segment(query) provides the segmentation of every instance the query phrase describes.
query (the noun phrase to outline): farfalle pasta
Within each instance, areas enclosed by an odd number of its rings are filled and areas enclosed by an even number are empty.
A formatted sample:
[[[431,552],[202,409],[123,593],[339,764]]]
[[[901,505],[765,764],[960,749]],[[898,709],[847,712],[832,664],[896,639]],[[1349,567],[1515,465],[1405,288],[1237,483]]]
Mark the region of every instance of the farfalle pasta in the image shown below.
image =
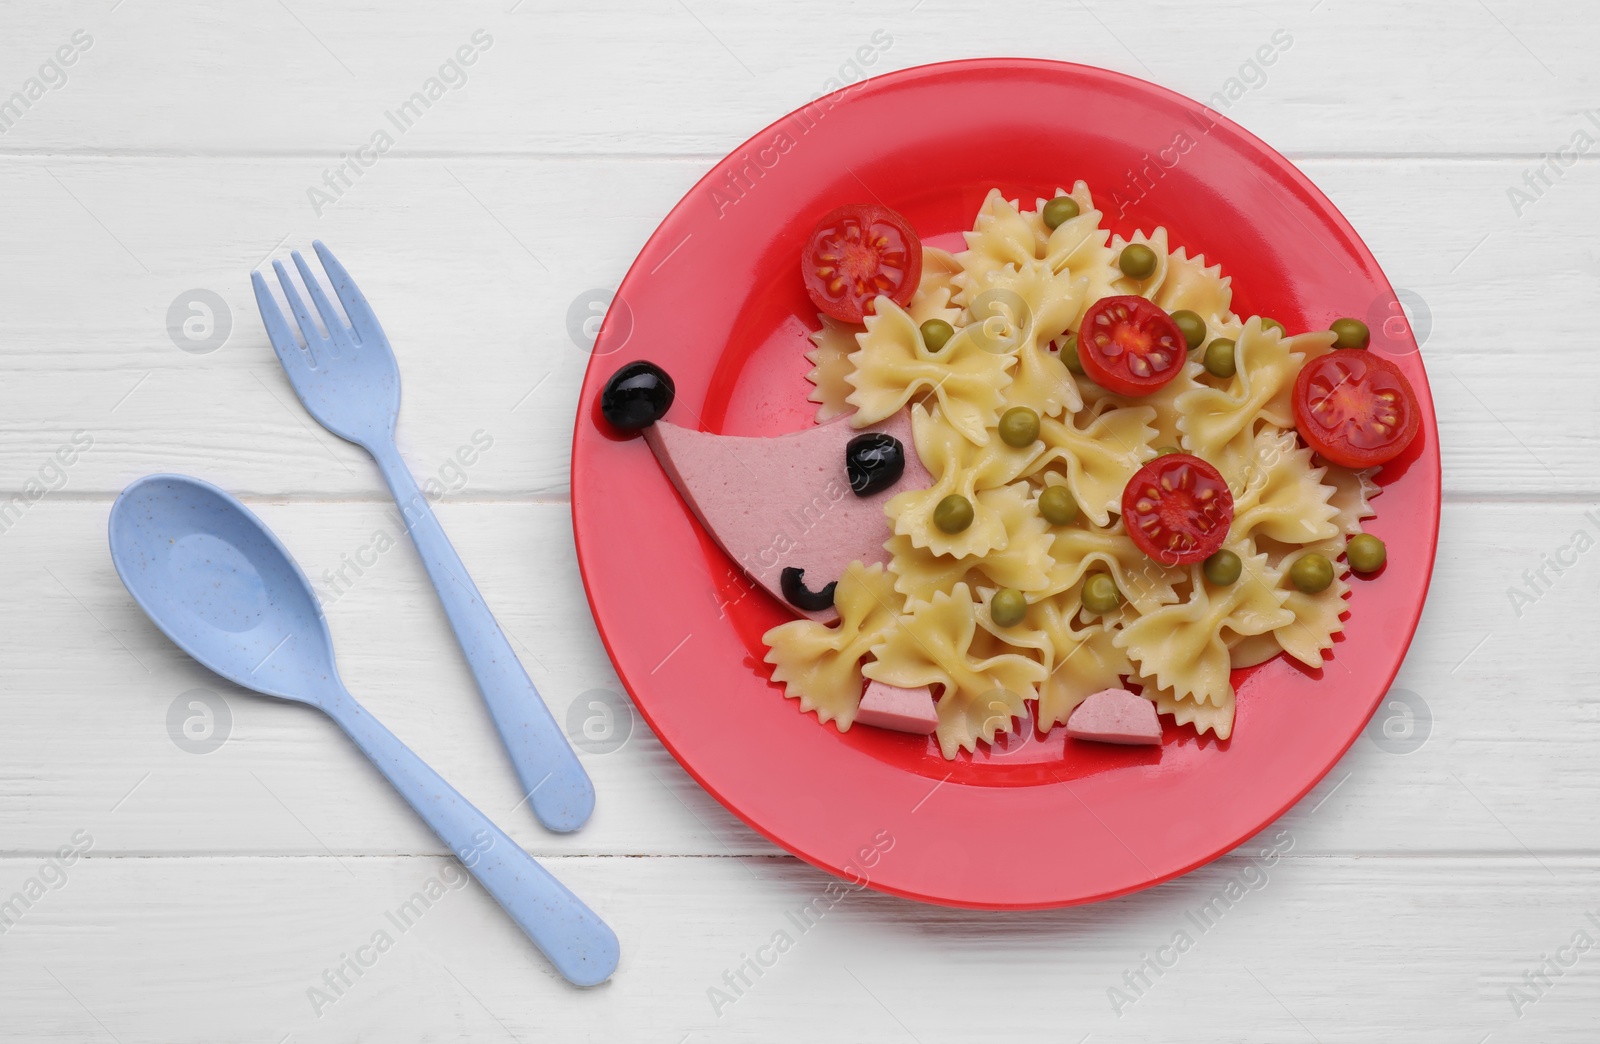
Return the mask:
[[[1146,405],[1117,409],[1100,402],[1079,416],[1058,421],[1045,419],[1040,424],[1040,437],[1046,448],[1032,465],[1035,477],[1051,471],[1061,476],[1083,511],[1098,525],[1106,525],[1127,482],[1142,462],[1153,455],[1155,409]]]
[[[1042,735],[1057,725],[1065,724],[1073,711],[1089,695],[1117,685],[1121,679],[1133,672],[1132,662],[1115,641],[1115,630],[1108,623],[1098,621],[1076,626],[1074,622],[1081,608],[1079,593],[1072,591],[1052,596],[1037,602],[1032,612],[1049,643],[1048,675],[1038,688],[1036,727]]]
[[[845,379],[854,389],[845,401],[856,410],[851,423],[860,428],[886,419],[905,407],[915,395],[926,392],[937,399],[949,423],[971,442],[983,445],[1004,401],[1003,389],[1011,383],[1010,373],[1017,361],[1014,355],[991,350],[988,335],[981,326],[963,326],[936,352],[929,348],[919,325],[909,313],[885,298],[879,311],[866,319],[865,328],[857,337],[858,348],[848,358],[853,368]]]
[[[809,620],[798,620],[775,627],[763,637],[769,648],[765,661],[774,666],[773,679],[786,685],[786,694],[799,700],[803,712],[816,711],[820,722],[835,721],[842,732],[848,730],[854,718],[862,689],[861,660],[882,637],[894,627],[902,602],[881,565],[864,567],[857,563],[848,568],[834,591],[834,603],[839,611],[839,623],[831,627]]]
[[[1201,386],[1178,396],[1173,402],[1184,448],[1211,462],[1232,481],[1240,480],[1250,457],[1251,443],[1257,427],[1264,424],[1284,429],[1293,428],[1294,418],[1289,402],[1296,376],[1310,353],[1324,350],[1334,342],[1331,332],[1310,333],[1288,338],[1263,325],[1261,318],[1252,318],[1244,324],[1233,347],[1235,374],[1222,386]]]
[[[853,406],[846,400],[855,389],[846,379],[856,368],[848,357],[860,347],[856,338],[866,330],[862,324],[849,323],[819,313],[820,328],[809,336],[814,346],[804,356],[815,367],[805,377],[814,386],[807,400],[819,404],[814,418],[819,424],[852,411]],[[940,320],[953,324],[959,321],[962,311],[950,302],[954,291],[951,279],[961,269],[950,253],[934,248],[925,248],[920,282],[906,309],[914,323],[920,325],[930,320]]]
[[[1329,330],[1291,334],[1270,318],[1234,314],[1234,286],[1219,264],[1172,242],[1167,227],[1112,234],[1084,183],[1025,208],[996,189],[988,193],[959,252],[923,247],[915,287],[875,297],[858,323],[822,314],[808,358],[817,419],[871,432],[905,411],[913,450],[929,480],[886,497],[882,565],[853,563],[832,593],[837,623],[802,619],[766,634],[774,681],[822,720],[849,729],[866,682],[933,693],[937,747],[949,759],[1030,727],[1042,734],[1064,725],[1091,694],[1121,687],[1136,689],[1174,723],[1226,741],[1235,728],[1232,672],[1284,653],[1310,668],[1321,667],[1346,623],[1351,570],[1382,568],[1382,544],[1361,533],[1378,490],[1372,467],[1344,464],[1327,431],[1305,432],[1306,418],[1341,419],[1323,406],[1339,387],[1307,401],[1302,373],[1323,357],[1366,347],[1364,325],[1341,319]],[[1171,532],[1174,503],[1210,527],[1203,533]],[[1397,424],[1384,391],[1369,412],[1379,433]]]
[[[1152,559],[1135,545],[1120,520],[1106,528],[1089,524],[1055,528],[1049,550],[1052,565],[1048,575],[1046,591],[1050,593],[1064,592],[1076,587],[1090,571],[1097,568],[1109,572],[1118,589],[1136,611],[1147,612],[1179,600],[1174,588],[1187,579],[1187,572]]]
[[[1269,565],[1265,553],[1239,555],[1243,575],[1232,584],[1219,588],[1205,582],[1196,566],[1190,579],[1189,596],[1183,601],[1142,614],[1122,626],[1115,640],[1146,675],[1153,678],[1158,688],[1169,689],[1178,698],[1212,702],[1231,692],[1229,653],[1222,633],[1225,629],[1242,636],[1259,635],[1291,624],[1295,615],[1283,607],[1287,596],[1280,588],[1280,572]]]
[[[979,495],[1015,482],[1043,451],[1040,445],[1012,447],[999,438],[986,438],[982,444],[975,444],[943,414],[942,404],[929,412],[920,403],[912,407],[912,427],[917,454],[935,480],[927,489],[902,492],[889,501],[885,508],[897,535],[908,537],[915,546],[929,548],[933,553],[958,558],[984,555],[1008,542],[1003,500]],[[935,524],[935,512],[940,501],[956,495],[972,505],[973,518],[959,533],[946,532]]]
[[[914,603],[870,650],[874,659],[862,671],[867,677],[903,688],[938,684],[944,691],[939,702],[939,742],[946,758],[954,757],[957,749],[976,750],[977,740],[992,741],[997,733],[1013,731],[1015,720],[1026,716],[1025,698],[1046,675],[1045,666],[1035,658],[1013,651],[977,658],[972,647],[977,627],[977,601],[966,583],[957,583],[950,592],[936,592],[930,601]]]

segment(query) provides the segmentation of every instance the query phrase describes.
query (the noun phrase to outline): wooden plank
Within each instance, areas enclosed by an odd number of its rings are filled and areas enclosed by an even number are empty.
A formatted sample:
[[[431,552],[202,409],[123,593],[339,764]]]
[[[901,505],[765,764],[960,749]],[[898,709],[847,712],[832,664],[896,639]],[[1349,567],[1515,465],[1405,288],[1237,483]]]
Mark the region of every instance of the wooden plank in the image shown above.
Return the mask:
[[[19,491],[34,477],[55,484],[49,458],[78,430],[94,441],[65,478],[73,492],[109,494],[140,473],[169,468],[192,470],[246,492],[381,497],[380,481],[366,456],[317,427],[296,402],[265,340],[245,276],[262,258],[322,236],[338,248],[381,314],[401,363],[405,391],[399,438],[416,471],[435,474],[480,429],[496,444],[465,477],[475,495],[563,496],[576,393],[589,357],[581,346],[588,291],[614,287],[655,223],[704,170],[704,160],[394,160],[373,173],[319,220],[311,217],[300,193],[315,169],[299,159],[0,159],[0,215],[16,248],[0,259],[0,278],[15,302],[0,317],[0,357],[10,376],[0,387],[0,490]],[[1311,161],[1304,166],[1365,235],[1396,285],[1416,294],[1427,308],[1425,354],[1439,413],[1447,492],[1465,496],[1593,495],[1594,400],[1600,392],[1600,356],[1571,347],[1587,343],[1600,292],[1584,265],[1587,221],[1600,179],[1583,165],[1517,218],[1504,198],[1521,161]],[[227,343],[207,355],[180,350],[167,328],[168,306],[196,288],[219,293],[233,317]],[[796,360],[795,395],[804,393],[804,360]],[[1507,318],[1509,302],[1542,302]]]
[[[1098,65],[1150,80],[1221,109],[1279,148],[1290,152],[1543,154],[1569,145],[1600,85],[1586,43],[1561,5],[1396,5],[1380,0],[1264,6],[1236,0],[1195,7],[1174,1],[1067,8],[1041,0],[1009,5],[1004,14],[980,16],[951,0],[788,7],[777,11],[721,0],[642,5],[617,0],[559,11],[544,6],[408,9],[403,17],[369,3],[325,5],[314,11],[276,5],[226,12],[187,2],[74,11],[55,5],[13,11],[3,47],[8,94],[81,27],[94,41],[0,140],[6,152],[295,153],[331,160],[387,129],[405,151],[440,153],[723,153],[783,113],[860,76],[966,56],[1027,55]],[[404,131],[387,118],[464,46],[474,64],[443,72],[437,99]]]
[[[683,1039],[949,1041],[1037,1036],[1047,1024],[1057,1040],[1165,1041],[1193,1038],[1197,1020],[1213,1024],[1206,1036],[1244,1042],[1418,1040],[1590,1042],[1600,990],[1592,953],[1571,950],[1576,932],[1595,938],[1594,859],[1555,861],[1552,873],[1505,858],[1302,858],[1298,836],[1289,831],[1258,839],[1226,859],[1150,893],[1082,908],[1010,915],[924,907],[866,892],[830,892],[830,879],[789,859],[560,858],[551,867],[616,927],[624,954],[615,979],[589,992],[567,987],[476,885],[448,890],[460,871],[437,858],[86,859],[67,868],[65,882],[22,914],[0,948],[0,993],[10,1029],[30,1040],[345,1041],[361,1035],[410,1040]],[[14,889],[39,872],[38,860],[0,859],[0,883]],[[1523,976],[1560,951],[1567,967],[1536,995]],[[323,977],[348,957],[367,965],[336,996]],[[432,880],[444,893],[417,916],[399,910]]]
[[[331,725],[312,710],[244,694],[192,664],[145,620],[119,583],[104,550],[105,504],[47,498],[1,539],[0,588],[25,594],[0,605],[0,683],[11,695],[8,729],[0,730],[0,834],[10,852],[43,853],[79,824],[93,823],[104,852],[131,854],[389,854],[443,851],[439,844]],[[1425,718],[1408,733],[1405,707],[1386,708],[1393,743],[1363,736],[1317,790],[1285,817],[1308,853],[1482,851],[1523,858],[1600,853],[1600,829],[1584,811],[1600,800],[1600,775],[1590,754],[1600,737],[1589,694],[1600,684],[1588,636],[1595,553],[1578,553],[1574,533],[1600,534],[1600,507],[1594,504],[1447,504],[1429,607],[1396,687],[1416,695]],[[592,626],[572,556],[567,510],[557,504],[461,503],[446,499],[440,509],[444,524],[555,713],[581,731],[593,700],[613,700],[632,732],[618,750],[583,755],[600,795],[594,821],[574,836],[545,833],[519,805],[517,784],[414,553],[379,503],[252,502],[332,601],[328,610],[346,683],[380,718],[530,850],[555,854],[750,854],[776,851],[699,790],[628,709]],[[196,687],[221,695],[232,721],[221,749],[197,755],[170,732],[201,712],[188,706]],[[357,577],[343,562],[374,558],[380,532],[396,541]],[[1544,563],[1575,559],[1558,574]]]

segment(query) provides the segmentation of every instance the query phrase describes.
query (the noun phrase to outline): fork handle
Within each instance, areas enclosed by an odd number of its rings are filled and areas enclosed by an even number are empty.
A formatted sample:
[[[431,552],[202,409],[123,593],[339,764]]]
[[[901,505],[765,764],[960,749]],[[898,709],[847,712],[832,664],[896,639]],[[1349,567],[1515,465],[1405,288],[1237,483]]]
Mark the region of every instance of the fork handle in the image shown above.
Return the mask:
[[[400,509],[404,522],[433,584],[510,757],[535,816],[550,830],[565,832],[577,829],[589,818],[594,806],[594,785],[498,625],[395,446],[391,441],[372,448],[373,456]]]
[[[319,704],[333,718],[482,885],[569,981],[582,986],[596,985],[610,976],[619,962],[619,943],[611,927],[432,769],[343,689]]]

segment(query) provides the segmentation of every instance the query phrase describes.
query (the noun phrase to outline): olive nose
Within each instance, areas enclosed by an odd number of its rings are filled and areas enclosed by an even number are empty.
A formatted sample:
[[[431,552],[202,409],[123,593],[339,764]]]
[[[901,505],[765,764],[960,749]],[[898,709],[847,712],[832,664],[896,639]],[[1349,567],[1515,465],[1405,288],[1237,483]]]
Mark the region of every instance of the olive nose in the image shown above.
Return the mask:
[[[902,476],[905,466],[904,448],[899,440],[883,432],[869,432],[854,437],[847,444],[845,450],[845,467],[851,489],[858,497],[868,497],[883,491],[894,485]]]
[[[626,431],[635,431],[652,425],[668,411],[675,397],[675,386],[670,376],[659,366],[645,359],[624,364],[608,379],[600,394],[600,410],[607,421],[617,428]]]

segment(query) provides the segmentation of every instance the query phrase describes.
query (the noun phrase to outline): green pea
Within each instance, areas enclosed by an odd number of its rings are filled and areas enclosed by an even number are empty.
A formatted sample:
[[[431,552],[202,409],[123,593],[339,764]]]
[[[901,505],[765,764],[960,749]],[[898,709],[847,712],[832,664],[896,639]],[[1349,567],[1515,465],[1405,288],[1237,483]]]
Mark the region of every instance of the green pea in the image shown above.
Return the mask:
[[[1154,456],[1159,457],[1168,455],[1181,453],[1183,451],[1177,447],[1169,446],[1164,446],[1156,449]]]
[[[1125,247],[1119,255],[1118,265],[1123,274],[1135,280],[1145,280],[1155,273],[1157,265],[1157,256],[1151,248],[1143,244],[1134,243]]]
[[[1236,374],[1235,341],[1227,338],[1216,338],[1205,349],[1203,361],[1205,369],[1214,376],[1222,378],[1231,378]]]
[[[1011,627],[1022,622],[1028,609],[1026,599],[1022,592],[1008,588],[1001,588],[992,597],[990,603],[990,616],[995,624],[1002,627]]]
[[[1059,357],[1068,370],[1076,376],[1083,377],[1085,373],[1079,355],[1079,340],[1077,334],[1071,334],[1059,350]]]
[[[1364,322],[1353,318],[1339,318],[1330,325],[1330,329],[1336,336],[1335,349],[1366,349],[1370,342],[1370,330]]]
[[[1237,554],[1224,548],[1209,557],[1204,562],[1203,571],[1207,581],[1216,586],[1225,587],[1234,584],[1240,577],[1242,570],[1242,562]]]
[[[1202,317],[1192,310],[1183,309],[1171,313],[1170,317],[1178,327],[1184,336],[1187,349],[1192,350],[1198,347],[1203,343],[1207,333],[1207,326]]]
[[[931,319],[921,324],[919,329],[928,351],[936,353],[942,350],[955,333],[954,329],[949,323],[939,319]]]
[[[958,494],[952,494],[942,498],[935,507],[933,514],[933,520],[936,527],[945,533],[952,534],[961,532],[970,526],[974,518],[974,510],[970,500]]]
[[[1000,438],[1005,444],[1014,448],[1021,448],[1029,446],[1038,438],[1040,423],[1039,415],[1029,407],[1019,406],[1007,410],[1001,417],[999,423]]]
[[[1091,574],[1084,582],[1082,600],[1084,607],[1092,613],[1101,615],[1112,612],[1121,604],[1122,596],[1115,583],[1109,575],[1103,572]]]
[[[1049,229],[1054,230],[1067,221],[1077,217],[1081,211],[1077,202],[1071,196],[1057,196],[1046,203],[1041,213],[1044,223]]]
[[[1264,330],[1275,330],[1280,336],[1286,334],[1286,329],[1283,324],[1275,319],[1268,317],[1261,317],[1261,325]]]
[[[1359,534],[1351,539],[1347,546],[1347,557],[1352,569],[1361,573],[1372,573],[1383,567],[1386,561],[1386,546],[1382,540],[1370,534]]]
[[[1296,588],[1305,594],[1315,594],[1327,589],[1334,579],[1334,569],[1329,559],[1319,553],[1309,553],[1296,560],[1290,570],[1291,580]]]
[[[1055,485],[1046,487],[1040,494],[1038,500],[1038,509],[1041,516],[1050,524],[1058,526],[1071,524],[1078,518],[1079,508],[1067,487],[1063,485]]]

